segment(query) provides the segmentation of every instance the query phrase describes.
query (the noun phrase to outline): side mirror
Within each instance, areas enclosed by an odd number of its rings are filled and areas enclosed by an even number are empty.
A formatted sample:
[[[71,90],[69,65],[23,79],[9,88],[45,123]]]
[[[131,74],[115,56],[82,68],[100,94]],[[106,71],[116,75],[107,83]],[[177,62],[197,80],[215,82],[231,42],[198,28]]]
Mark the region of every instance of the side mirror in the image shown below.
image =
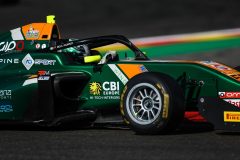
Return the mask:
[[[84,57],[84,63],[96,63],[100,61],[101,60],[101,56],[99,55],[95,55],[93,56],[88,56]]]

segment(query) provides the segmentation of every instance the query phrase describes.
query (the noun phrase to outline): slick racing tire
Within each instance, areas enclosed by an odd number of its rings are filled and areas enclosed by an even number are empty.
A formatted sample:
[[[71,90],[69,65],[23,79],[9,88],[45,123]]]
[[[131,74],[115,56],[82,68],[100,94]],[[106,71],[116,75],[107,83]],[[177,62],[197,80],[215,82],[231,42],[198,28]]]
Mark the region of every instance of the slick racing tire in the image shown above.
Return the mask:
[[[165,74],[153,73],[147,72],[134,77],[128,82],[123,90],[121,97],[121,101],[120,108],[123,118],[128,125],[138,134],[152,134],[167,133],[176,129],[179,124],[184,118],[184,96],[181,88],[174,79]]]
[[[234,68],[237,70],[240,71],[240,66],[238,66]]]

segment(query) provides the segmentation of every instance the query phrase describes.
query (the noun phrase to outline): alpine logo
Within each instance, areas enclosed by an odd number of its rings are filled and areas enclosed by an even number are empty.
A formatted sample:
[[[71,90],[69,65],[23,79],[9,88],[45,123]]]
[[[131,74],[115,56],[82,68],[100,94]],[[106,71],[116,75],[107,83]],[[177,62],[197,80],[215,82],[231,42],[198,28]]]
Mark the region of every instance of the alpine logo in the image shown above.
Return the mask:
[[[223,99],[230,98],[240,98],[240,92],[219,92],[219,97]]]
[[[27,54],[22,61],[23,64],[28,71],[34,64],[34,61],[30,54]]]

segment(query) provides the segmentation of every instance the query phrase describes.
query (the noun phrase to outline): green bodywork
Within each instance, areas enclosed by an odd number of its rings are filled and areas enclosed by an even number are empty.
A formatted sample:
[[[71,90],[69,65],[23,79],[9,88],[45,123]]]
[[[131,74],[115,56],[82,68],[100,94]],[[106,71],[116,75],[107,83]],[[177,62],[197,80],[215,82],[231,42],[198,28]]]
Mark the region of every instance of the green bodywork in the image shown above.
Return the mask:
[[[76,109],[71,112],[76,112],[82,110],[118,108],[120,103],[120,96],[125,85],[119,77],[113,71],[110,67],[112,64],[120,70],[122,69],[117,64],[125,64],[140,65],[144,66],[144,71],[162,73],[166,74],[174,78],[183,89],[185,97],[185,103],[187,108],[196,108],[199,97],[210,97],[217,98],[219,92],[240,92],[240,84],[239,77],[235,79],[217,70],[202,64],[202,62],[174,61],[146,60],[135,60],[134,57],[122,58],[117,61],[111,61],[104,64],[88,63],[76,63],[71,61],[66,53],[62,52],[46,51],[39,52],[36,48],[36,44],[45,44],[49,47],[49,41],[28,41],[24,40],[24,50],[20,51],[5,52],[1,51],[0,64],[0,91],[1,95],[0,104],[2,108],[0,108],[0,120],[15,120],[20,121],[25,120],[25,113],[34,105],[38,105],[38,92],[39,88],[38,71],[49,71],[54,78],[54,75],[69,74],[69,75],[78,73],[88,78],[86,83],[78,96],[78,105]],[[46,65],[42,63],[32,65],[29,70],[23,65],[23,59],[28,55],[30,55],[34,61],[39,60],[50,60],[51,62]],[[93,83],[100,85],[98,92],[95,93],[91,92],[90,88]],[[10,35],[6,34],[0,38],[4,40],[4,42],[12,42]],[[120,52],[118,53],[123,55],[119,57],[124,57],[124,53]],[[122,71],[122,74],[126,77],[128,76]],[[79,81],[79,85],[81,85],[82,81]],[[132,79],[128,78],[129,82]],[[240,74],[238,71],[238,77]],[[69,107],[67,104],[65,107]],[[3,108],[7,106],[9,108]]]
[[[26,69],[21,62],[26,55],[26,53],[11,53],[13,54],[4,55],[0,58],[12,59],[17,58],[21,61],[17,64],[1,64],[1,82],[0,86],[1,90],[12,90],[11,99],[2,99],[0,104],[11,103],[13,107],[13,112],[0,112],[0,119],[20,120],[23,118],[30,101],[34,99],[34,94],[38,89],[37,82],[29,85],[23,86],[24,82],[31,76],[36,75],[39,70],[46,70],[51,72],[52,74],[66,72],[76,72],[83,73],[91,77],[88,83],[95,82],[97,82],[101,84],[105,82],[119,82],[120,88],[119,93],[121,93],[124,85],[108,66],[108,64],[103,64],[101,73],[100,71],[94,72],[95,65],[86,64],[72,65],[67,62],[62,55],[49,53],[44,54],[40,53],[31,53],[33,60],[38,58],[56,60],[55,66],[34,66],[29,70]],[[185,90],[186,102],[194,106],[197,99],[200,96],[218,97],[218,92],[224,91],[239,92],[240,90],[240,83],[236,80],[225,75],[217,71],[199,64],[189,63],[160,61],[156,62],[149,61],[121,61],[112,64],[143,64],[149,72],[155,72],[164,73],[174,78],[183,88]],[[102,99],[101,94],[92,99],[89,98],[95,95],[91,95],[89,89],[90,85],[87,84],[79,98],[81,105],[79,106],[79,110],[86,109],[98,108],[117,107],[119,104],[119,98],[115,99]],[[191,84],[190,81],[192,81],[196,79],[196,84]],[[204,81],[204,85],[197,84],[201,81]],[[200,90],[200,94],[197,96],[198,89]],[[116,96],[120,97],[120,94]]]
[[[216,40],[212,40],[196,42],[177,43],[165,45],[149,46],[151,47],[145,46],[147,47],[141,47],[140,49],[145,52],[148,53],[148,57],[161,58],[161,57],[174,55],[174,56],[178,55],[180,56],[183,54],[193,54],[205,52],[216,51],[221,51],[226,49],[239,48],[240,46],[240,37],[238,36],[239,37],[223,38],[225,39]]]

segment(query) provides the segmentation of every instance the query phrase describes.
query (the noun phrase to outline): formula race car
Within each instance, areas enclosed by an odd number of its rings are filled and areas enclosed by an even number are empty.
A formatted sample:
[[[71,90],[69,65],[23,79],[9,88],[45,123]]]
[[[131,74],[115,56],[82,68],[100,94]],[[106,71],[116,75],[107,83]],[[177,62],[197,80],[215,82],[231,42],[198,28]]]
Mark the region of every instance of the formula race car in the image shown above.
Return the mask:
[[[33,23],[10,31],[0,35],[0,119],[2,123],[32,123],[43,126],[54,126],[74,121],[83,124],[111,122],[119,122],[119,117],[137,133],[146,134],[154,134],[171,131],[177,128],[187,114],[193,112],[198,112],[204,120],[213,124],[216,129],[230,131],[240,131],[240,67],[233,68],[213,61],[171,61],[151,60],[124,36],[114,35],[83,39],[61,39],[58,28],[52,17],[48,17],[48,23]]]

